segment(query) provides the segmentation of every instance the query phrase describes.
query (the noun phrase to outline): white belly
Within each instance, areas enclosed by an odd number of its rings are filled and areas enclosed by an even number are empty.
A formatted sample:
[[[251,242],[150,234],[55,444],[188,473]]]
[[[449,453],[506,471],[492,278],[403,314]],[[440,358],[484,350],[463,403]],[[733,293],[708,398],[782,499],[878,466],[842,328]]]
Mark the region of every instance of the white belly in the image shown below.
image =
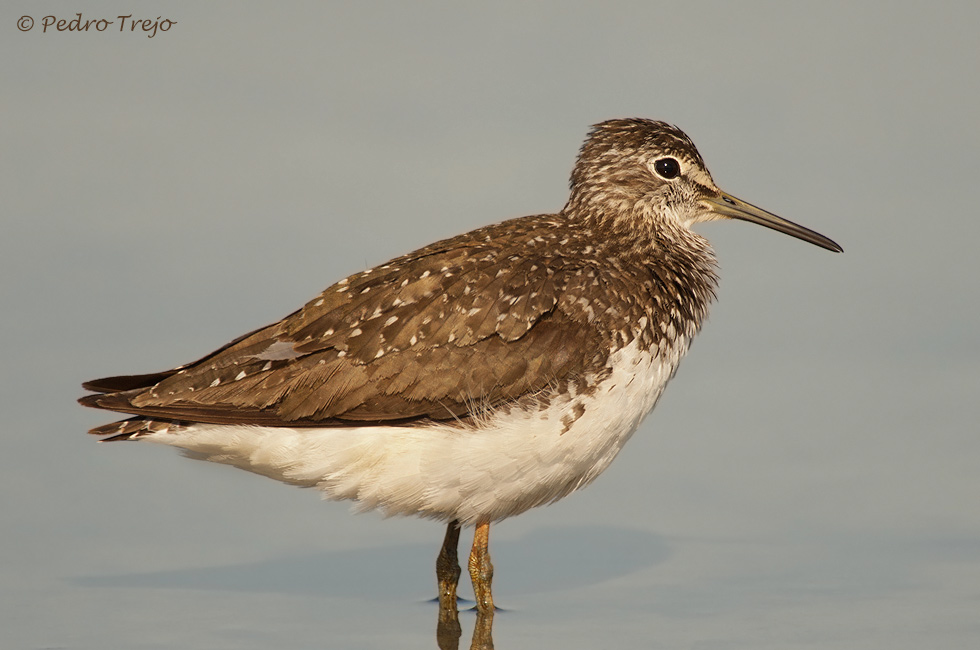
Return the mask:
[[[638,349],[635,342],[610,357],[611,373],[590,396],[554,398],[548,408],[531,413],[514,411],[492,415],[473,428],[441,424],[424,427],[295,428],[200,424],[148,434],[139,439],[181,447],[194,457],[228,464],[289,483],[321,489],[329,499],[353,499],[357,510],[381,509],[386,515],[416,515],[446,520],[456,519],[465,524],[499,520],[554,501],[591,482],[604,471],[655,404],[687,345],[683,340],[664,360]],[[576,402],[581,402],[585,410],[575,409]]]

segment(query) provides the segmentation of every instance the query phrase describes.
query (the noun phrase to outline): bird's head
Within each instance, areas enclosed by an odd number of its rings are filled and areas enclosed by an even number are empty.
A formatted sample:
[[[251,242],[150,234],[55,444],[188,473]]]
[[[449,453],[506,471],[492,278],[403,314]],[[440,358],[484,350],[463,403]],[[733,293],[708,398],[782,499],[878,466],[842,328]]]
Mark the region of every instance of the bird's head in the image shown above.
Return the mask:
[[[571,176],[571,195],[566,210],[601,220],[610,220],[613,228],[626,228],[638,218],[650,221],[652,226],[689,229],[695,223],[720,219],[736,219],[756,223],[836,252],[843,249],[831,240],[813,231],[754,206],[721,190],[714,182],[693,142],[678,128],[663,122],[633,118],[610,120],[595,125],[583,146]]]

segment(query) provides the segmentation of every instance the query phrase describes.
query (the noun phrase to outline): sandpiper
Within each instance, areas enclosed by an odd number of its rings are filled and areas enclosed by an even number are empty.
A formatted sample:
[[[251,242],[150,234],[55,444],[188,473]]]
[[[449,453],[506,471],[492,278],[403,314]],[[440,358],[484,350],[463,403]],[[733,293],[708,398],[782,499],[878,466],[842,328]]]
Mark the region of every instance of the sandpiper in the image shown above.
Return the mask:
[[[294,485],[320,488],[327,498],[353,500],[357,510],[378,509],[388,515],[419,515],[449,524],[436,565],[441,604],[455,609],[459,568],[456,554],[460,526],[476,527],[469,565],[479,612],[493,612],[488,536],[491,523],[555,501],[592,482],[609,465],[657,401],[703,321],[716,287],[715,259],[707,241],[690,228],[699,222],[731,218],[757,223],[838,253],[843,249],[828,238],[729,195],[717,187],[692,141],[674,125],[643,119],[616,119],[594,125],[572,170],[568,203],[560,212],[512,219],[438,242],[341,280],[283,320],[242,336],[197,361],[164,372],[90,380],[82,404],[134,416],[90,431],[109,440],[142,440],[181,447],[189,456],[232,465]]]

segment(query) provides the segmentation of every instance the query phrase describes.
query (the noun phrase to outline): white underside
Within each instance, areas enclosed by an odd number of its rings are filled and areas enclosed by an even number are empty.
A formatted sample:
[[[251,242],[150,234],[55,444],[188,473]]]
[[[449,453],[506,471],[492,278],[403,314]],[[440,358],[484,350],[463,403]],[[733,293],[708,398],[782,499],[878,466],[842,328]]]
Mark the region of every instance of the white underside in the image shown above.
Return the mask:
[[[515,411],[494,415],[475,427],[440,425],[417,427],[295,428],[200,424],[148,434],[139,439],[180,447],[193,457],[228,464],[295,485],[319,488],[330,499],[353,499],[357,510],[379,509],[387,515],[416,515],[471,524],[498,520],[556,500],[589,483],[605,470],[656,402],[687,345],[682,340],[666,359],[656,358],[633,343],[615,353],[610,360],[612,373],[587,400],[584,396],[553,399],[548,409],[531,414]],[[586,411],[564,432],[563,416],[572,417],[576,400],[586,405]]]

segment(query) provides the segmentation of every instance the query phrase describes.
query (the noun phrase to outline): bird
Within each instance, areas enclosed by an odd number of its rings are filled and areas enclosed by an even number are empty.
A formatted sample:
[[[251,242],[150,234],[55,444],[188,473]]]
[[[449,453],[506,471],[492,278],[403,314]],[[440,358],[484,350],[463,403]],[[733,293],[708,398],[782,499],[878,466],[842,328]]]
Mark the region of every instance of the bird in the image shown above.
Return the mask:
[[[126,419],[90,429],[105,441],[138,440],[175,446],[189,457],[227,464],[293,485],[317,488],[330,500],[352,500],[354,510],[431,518],[447,525],[436,565],[440,604],[455,611],[460,570],[456,551],[461,527],[475,528],[468,564],[478,612],[493,613],[489,525],[556,501],[589,484],[607,468],[657,402],[701,326],[717,291],[717,263],[708,241],[691,228],[704,221],[737,219],[761,225],[834,252],[844,252],[835,241],[726,193],[717,187],[693,141],[675,125],[642,118],[625,118],[593,124],[573,166],[568,201],[559,212],[510,219],[437,242],[340,280],[280,321],[245,334],[196,361],[161,372],[85,381],[81,405],[123,413]]]

